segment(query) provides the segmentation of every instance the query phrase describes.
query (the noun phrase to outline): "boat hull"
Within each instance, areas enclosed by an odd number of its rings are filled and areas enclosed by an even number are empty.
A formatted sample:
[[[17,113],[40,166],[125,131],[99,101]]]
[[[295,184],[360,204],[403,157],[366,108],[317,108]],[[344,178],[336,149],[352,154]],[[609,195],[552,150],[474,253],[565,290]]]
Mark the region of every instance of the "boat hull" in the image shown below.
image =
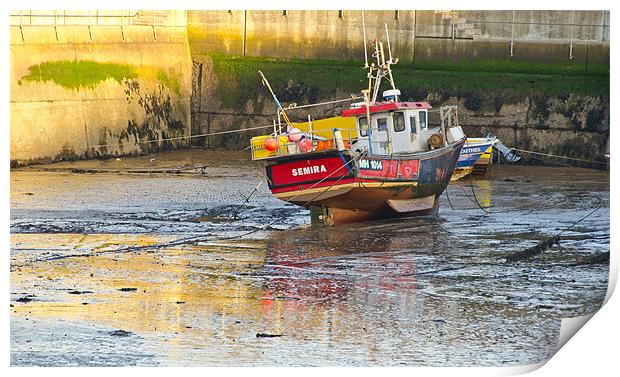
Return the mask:
[[[453,181],[457,180],[470,174],[477,175],[485,175],[490,163],[495,139],[483,138],[468,138],[465,143],[460,153],[457,163],[455,172],[452,178]]]
[[[472,167],[477,164],[481,162],[481,160],[488,161],[492,152],[493,146],[492,142],[476,143],[470,143],[468,139],[468,144],[463,147],[460,154],[457,164],[457,168],[463,168]]]
[[[446,147],[429,152],[383,156],[364,156],[355,158],[347,151],[339,152],[333,150],[286,157],[267,162],[266,171],[272,193],[279,199],[311,209],[312,223],[332,225],[394,217],[437,214],[439,197],[449,182],[464,142],[462,140]]]

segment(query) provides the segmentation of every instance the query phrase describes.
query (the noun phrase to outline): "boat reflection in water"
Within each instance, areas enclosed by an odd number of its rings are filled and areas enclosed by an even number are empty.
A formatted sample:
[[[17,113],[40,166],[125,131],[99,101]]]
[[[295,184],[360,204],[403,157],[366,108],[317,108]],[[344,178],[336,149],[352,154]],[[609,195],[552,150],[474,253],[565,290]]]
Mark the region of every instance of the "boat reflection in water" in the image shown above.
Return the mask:
[[[393,247],[399,240],[370,231],[364,226],[342,227],[336,230],[322,231],[315,229],[308,229],[297,233],[295,238],[271,238],[267,246],[265,266],[266,274],[276,276],[265,281],[265,296],[269,297],[323,303],[347,300],[351,289],[407,290],[415,288],[415,266],[412,258],[398,258]],[[392,269],[394,274],[380,274],[381,270]],[[358,244],[363,241],[364,248],[360,251]],[[356,260],[364,257],[364,261]]]
[[[592,189],[584,194],[582,182],[570,184],[574,170],[512,167],[505,177],[532,181],[520,186],[491,174],[488,180],[461,180],[446,188],[455,210],[449,208],[446,195],[438,216],[427,218],[403,218],[319,228],[293,225],[305,215],[280,211],[266,189],[253,198],[263,209],[241,208],[237,217],[202,222],[170,221],[169,210],[149,214],[142,223],[129,214],[136,224],[151,224],[161,214],[165,230],[159,235],[121,234],[17,233],[11,234],[11,358],[15,365],[241,365],[245,366],[304,365],[329,366],[357,365],[497,366],[531,364],[545,359],[555,351],[561,318],[588,314],[603,301],[607,285],[607,265],[566,268],[548,268],[581,260],[584,250],[608,250],[609,216],[603,211],[586,219],[574,238],[563,239],[562,252],[545,252],[544,262],[504,263],[500,260],[508,253],[529,247],[539,234],[532,230],[532,223],[544,230],[568,226],[573,218],[580,218],[592,210],[591,192],[599,191],[598,175],[581,173]],[[215,235],[200,242],[132,252],[115,252],[128,246],[152,246],[176,240],[190,225]],[[103,219],[100,212],[68,223],[71,227],[87,225],[96,216],[97,224],[117,223],[123,214]],[[107,185],[126,186],[126,176],[110,176]],[[216,240],[257,228],[262,229],[245,238]],[[199,187],[193,179],[180,177],[174,186]],[[261,230],[276,217],[281,223],[279,229]],[[155,180],[130,177],[146,189]],[[494,212],[511,216],[489,215],[480,210],[474,200]],[[63,180],[47,186],[67,191]],[[93,180],[97,176],[79,177],[62,179]],[[23,219],[15,228],[28,223],[33,216]],[[163,186],[161,195],[174,198]],[[581,233],[597,235],[585,241]]]

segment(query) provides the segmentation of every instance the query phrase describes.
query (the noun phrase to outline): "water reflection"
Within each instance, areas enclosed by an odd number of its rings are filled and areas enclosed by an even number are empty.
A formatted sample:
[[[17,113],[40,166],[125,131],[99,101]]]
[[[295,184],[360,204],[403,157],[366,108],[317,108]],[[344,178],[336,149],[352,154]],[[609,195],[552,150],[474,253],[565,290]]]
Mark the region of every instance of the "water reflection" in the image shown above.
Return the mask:
[[[165,365],[516,365],[538,362],[554,351],[559,329],[559,317],[589,314],[601,304],[607,285],[607,265],[572,265],[588,252],[609,250],[609,218],[607,208],[565,234],[561,253],[555,249],[519,265],[501,262],[506,253],[521,250],[590,211],[594,195],[605,195],[606,181],[588,178],[588,185],[563,183],[572,172],[545,171],[523,175],[534,182],[518,184],[497,178],[461,184],[469,196],[473,185],[479,204],[493,207],[485,214],[466,196],[458,183],[447,187],[454,209],[443,198],[439,218],[372,222],[332,228],[308,228],[306,214],[272,200],[267,192],[256,193],[256,206],[241,209],[237,221],[192,222],[198,214],[211,213],[222,204],[214,199],[187,204],[231,182],[177,177],[172,183],[162,177],[129,179],[132,190],[159,192],[157,201],[139,198],[134,210],[126,202],[137,195],[121,188],[128,183],[122,176],[107,181],[108,188],[95,194],[97,212],[87,208],[77,213],[54,209],[65,195],[75,208],[82,208],[77,193],[68,194],[65,182],[48,176],[45,191],[36,192],[39,202],[17,193],[29,190],[23,182],[13,189],[12,229],[40,232],[11,234],[11,351],[13,364],[67,365],[66,349],[78,350],[71,361],[80,365],[110,362],[96,347],[103,343],[127,349],[132,356],[113,355],[120,364]],[[206,234],[203,241],[134,252],[117,252],[125,247],[163,244],[189,235]],[[216,240],[265,225],[274,218],[282,220],[275,230],[254,233],[249,239]],[[131,343],[111,335],[117,328],[130,332]],[[282,336],[257,339],[257,333]],[[107,230],[94,235],[83,229]]]

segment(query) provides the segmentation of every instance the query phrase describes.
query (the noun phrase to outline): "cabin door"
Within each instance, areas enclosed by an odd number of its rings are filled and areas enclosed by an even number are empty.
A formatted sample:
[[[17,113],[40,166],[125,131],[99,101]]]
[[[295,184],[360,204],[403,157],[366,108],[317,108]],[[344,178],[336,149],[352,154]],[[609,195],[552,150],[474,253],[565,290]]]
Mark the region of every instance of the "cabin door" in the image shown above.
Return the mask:
[[[409,116],[410,131],[410,138],[413,151],[423,151],[427,150],[426,145],[426,128],[422,129],[420,122],[419,112],[415,112]]]
[[[389,130],[390,135],[390,139],[392,146],[392,152],[396,153],[403,152],[411,152],[412,148],[411,147],[410,133],[406,122],[404,112],[394,112],[391,118],[392,122],[391,126]]]
[[[388,120],[387,115],[383,117],[377,117],[372,119],[373,125],[371,131],[371,135],[370,142],[372,143],[371,150],[373,154],[380,154],[385,155],[391,153],[389,146],[388,124]]]

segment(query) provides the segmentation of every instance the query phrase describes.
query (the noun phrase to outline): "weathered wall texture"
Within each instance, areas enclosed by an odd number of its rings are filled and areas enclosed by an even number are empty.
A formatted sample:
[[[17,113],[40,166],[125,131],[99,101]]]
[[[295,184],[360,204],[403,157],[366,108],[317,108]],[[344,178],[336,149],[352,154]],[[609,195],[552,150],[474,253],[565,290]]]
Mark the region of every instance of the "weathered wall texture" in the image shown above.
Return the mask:
[[[301,10],[283,11],[279,10],[265,11],[192,11],[188,12],[188,33],[193,56],[203,55],[215,52],[220,52],[230,55],[263,57],[314,59],[362,60],[364,49],[362,27],[362,16],[360,11],[342,11],[341,18],[338,11],[311,11]],[[369,11],[364,13],[367,35],[370,41],[376,36],[383,36],[385,32],[384,23],[388,23],[392,44],[399,47],[399,56],[403,59],[411,61],[412,57],[407,53],[413,51],[413,30],[415,11],[399,12],[399,20],[395,20],[395,11]]]
[[[185,144],[187,140],[161,140],[188,135],[190,131],[191,60],[185,28],[140,26],[62,26],[11,26],[11,75],[11,144],[10,159],[16,163],[38,160],[49,160],[129,154],[162,149]]]
[[[436,106],[458,104],[461,122],[468,136],[479,137],[491,133],[498,135],[508,146],[541,152],[593,160],[605,161],[609,140],[609,77],[592,77],[471,72],[423,71],[397,66],[393,70],[404,99],[425,100]],[[364,72],[356,65],[335,62],[329,63],[216,56],[206,57],[194,62],[194,95],[192,99],[193,134],[199,134],[269,125],[275,115],[275,105],[266,88],[261,85],[257,70],[263,69],[284,107],[293,102],[304,104],[347,98],[352,93],[358,93],[365,84]],[[268,129],[195,139],[195,145],[241,149],[247,147],[250,136],[267,133]],[[289,116],[295,121],[304,121],[308,114],[317,119],[339,115],[346,104],[288,111]]]
[[[429,98],[433,103],[442,105],[453,104],[459,105],[460,120],[467,135],[475,137],[491,133],[497,135],[507,146],[527,150],[563,156],[569,156],[587,160],[606,162],[604,155],[609,153],[609,110],[609,99],[600,96],[581,94],[563,94],[551,96],[541,96],[533,94],[518,99],[513,103],[498,104],[496,108],[490,108],[474,101],[470,97],[446,98],[429,92]],[[582,166],[601,168],[600,164],[583,163]],[[529,158],[532,156],[526,153],[525,157]]]
[[[187,145],[187,139],[162,140],[217,131],[269,125],[276,111],[273,102],[261,83],[256,70],[263,69],[282,102],[313,103],[347,97],[365,87],[365,72],[360,69],[364,54],[361,11],[354,11],[188,11],[186,28],[183,13],[141,11],[130,17],[133,25],[92,25],[92,15],[79,19],[91,23],[69,26],[37,25],[11,26],[11,161],[120,155]],[[609,20],[609,12],[567,11],[391,11],[365,11],[365,21],[368,39],[385,37],[384,23],[388,25],[394,54],[401,62],[394,70],[403,97],[429,101],[435,106],[451,103],[460,103],[465,127],[472,136],[494,131],[511,146],[578,157],[603,159],[609,136]],[[245,148],[250,136],[260,131],[193,139],[193,144],[214,147]],[[338,115],[343,106],[315,108],[309,113],[315,118]],[[23,15],[11,17],[12,24],[24,22]],[[291,114],[301,120],[307,113]],[[526,73],[512,76],[506,72]]]
[[[370,41],[376,37],[385,40],[385,23],[388,27],[393,50],[403,63],[452,62],[475,59],[499,60],[578,65],[584,70],[595,65],[609,65],[609,11],[514,11],[467,11],[365,11],[366,33]],[[216,52],[239,56],[311,59],[363,60],[362,11],[345,10],[316,11],[290,10],[250,11],[188,11],[188,33],[193,57]]]
[[[508,10],[486,11],[472,11],[458,11],[459,15],[482,30],[482,34],[486,34],[493,38],[509,40],[514,37],[516,40],[549,42],[554,41],[570,41],[609,42],[609,11],[563,10],[548,10],[544,11],[528,10],[514,10],[514,31],[512,27],[513,19],[513,11]]]

